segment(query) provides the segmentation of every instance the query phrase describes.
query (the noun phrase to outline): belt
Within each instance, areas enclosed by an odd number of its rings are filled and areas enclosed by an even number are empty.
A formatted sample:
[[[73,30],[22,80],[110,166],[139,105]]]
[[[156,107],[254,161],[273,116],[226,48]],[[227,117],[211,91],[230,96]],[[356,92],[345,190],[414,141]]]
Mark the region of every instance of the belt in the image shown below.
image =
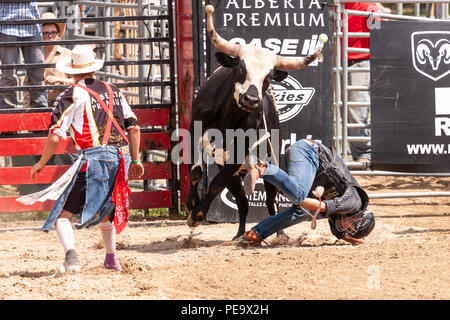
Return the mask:
[[[119,151],[123,153],[121,154],[129,154],[129,147],[127,146],[119,147],[108,145],[103,145],[101,146],[88,148],[80,150],[79,153],[81,153],[86,154],[84,153],[99,152],[97,151],[101,148],[104,148],[108,150],[109,151],[114,152]]]
[[[304,139],[305,142],[310,145],[314,147],[317,152],[318,152],[320,148],[318,143],[314,141],[308,139]]]

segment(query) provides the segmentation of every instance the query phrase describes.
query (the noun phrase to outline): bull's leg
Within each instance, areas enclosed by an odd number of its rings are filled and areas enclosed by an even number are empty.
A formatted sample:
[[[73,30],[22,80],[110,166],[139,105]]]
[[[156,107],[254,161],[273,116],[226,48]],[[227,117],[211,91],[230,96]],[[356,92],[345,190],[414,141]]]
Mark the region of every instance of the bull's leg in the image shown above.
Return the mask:
[[[225,165],[221,171],[216,175],[209,186],[208,191],[206,195],[195,208],[191,212],[188,217],[188,225],[191,227],[195,227],[201,224],[207,213],[209,209],[211,203],[217,195],[219,195],[222,191],[229,183],[233,176],[238,170],[240,167],[240,165],[236,164],[234,165]]]
[[[230,192],[234,197],[236,199],[236,203],[238,208],[239,218],[239,226],[237,234],[234,236],[233,240],[237,240],[241,236],[244,234],[246,221],[247,216],[249,207],[248,200],[246,196],[245,191],[242,185],[242,178],[238,175],[233,177],[227,187]]]
[[[279,211],[278,203],[276,201],[276,196],[278,192],[278,190],[274,185],[269,182],[264,180],[264,184],[266,192],[266,206],[268,210],[270,216],[272,216],[278,213]],[[290,238],[285,234],[284,230],[281,230],[277,232],[277,237],[282,237],[286,239],[286,240]]]
[[[195,140],[195,134],[194,121],[192,121],[190,128],[191,150],[190,149],[191,156],[190,160],[194,162],[194,164],[189,166],[190,184],[190,190],[188,195],[186,199],[186,210],[189,215],[196,206],[200,203],[200,199],[198,195],[198,186],[202,178],[203,174],[202,150],[201,145],[202,139]]]
[[[199,166],[193,166],[190,170],[190,190],[188,195],[186,199],[186,210],[189,215],[195,207],[200,203],[200,199],[198,195],[198,189],[199,183],[201,180],[203,172],[201,167]]]

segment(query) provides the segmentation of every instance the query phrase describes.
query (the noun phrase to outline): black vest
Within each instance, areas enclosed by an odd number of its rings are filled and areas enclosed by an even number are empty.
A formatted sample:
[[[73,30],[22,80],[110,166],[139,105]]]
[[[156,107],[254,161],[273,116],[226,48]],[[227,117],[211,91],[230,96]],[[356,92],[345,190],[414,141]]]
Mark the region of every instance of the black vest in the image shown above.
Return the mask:
[[[325,190],[322,199],[327,200],[340,196],[344,194],[348,186],[354,186],[361,198],[362,203],[361,212],[365,211],[368,205],[369,199],[367,194],[352,175],[343,161],[335,152],[334,149],[330,149],[322,144],[318,143],[319,147],[318,155],[319,157],[319,166],[311,189],[309,193],[309,197],[313,197],[312,192],[317,186],[323,186]]]

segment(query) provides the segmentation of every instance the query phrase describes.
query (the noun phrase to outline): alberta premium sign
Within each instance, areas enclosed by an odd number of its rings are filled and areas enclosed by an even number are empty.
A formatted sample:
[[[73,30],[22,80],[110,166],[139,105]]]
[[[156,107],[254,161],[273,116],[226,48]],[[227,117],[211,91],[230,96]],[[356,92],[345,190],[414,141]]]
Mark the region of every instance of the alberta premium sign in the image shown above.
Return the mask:
[[[303,57],[314,52],[318,43],[320,34],[325,33],[329,39],[322,50],[324,63],[315,62],[300,70],[289,70],[289,76],[281,82],[273,82],[270,93],[275,97],[281,128],[281,157],[280,166],[284,168],[283,156],[288,146],[297,140],[307,137],[318,140],[330,146],[333,142],[333,25],[334,21],[333,10],[333,1],[303,0],[215,0],[209,2],[215,7],[214,24],[218,33],[224,38],[234,43],[249,44],[269,49],[280,55],[288,57]],[[237,207],[231,195],[226,188],[220,196],[215,199],[210,208],[207,217],[208,221],[234,222],[238,220]],[[254,195],[249,196],[249,210],[248,221],[258,221],[267,215],[265,204],[265,192],[262,180],[259,180]],[[213,45],[208,45],[211,70],[215,70],[218,66],[214,54],[216,50]],[[208,166],[208,184],[212,181],[217,171],[216,166]],[[290,204],[286,198],[278,196],[281,211]]]

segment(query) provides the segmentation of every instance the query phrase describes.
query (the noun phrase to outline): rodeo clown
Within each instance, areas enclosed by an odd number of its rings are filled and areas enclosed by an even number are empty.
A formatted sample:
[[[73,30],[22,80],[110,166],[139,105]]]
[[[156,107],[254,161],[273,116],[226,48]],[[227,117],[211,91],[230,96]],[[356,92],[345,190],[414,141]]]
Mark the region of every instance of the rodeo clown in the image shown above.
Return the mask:
[[[246,178],[244,187],[247,193],[253,192],[257,178],[261,177],[279,188],[293,204],[289,209],[265,219],[243,235],[238,241],[238,246],[247,247],[258,245],[266,238],[272,234],[288,227],[304,221],[311,220],[311,228],[316,229],[316,219],[327,218],[333,235],[353,244],[364,244],[363,238],[371,232],[375,225],[375,219],[373,213],[366,210],[369,200],[368,196],[351,174],[342,159],[332,150],[320,143],[310,140],[304,139],[296,142],[286,151],[287,173],[278,167],[258,160],[252,167]]]
[[[75,251],[74,233],[72,227],[71,220],[74,215],[80,216],[80,223],[75,226],[79,228],[99,225],[106,252],[104,263],[105,268],[121,271],[121,266],[116,257],[116,236],[126,225],[128,214],[128,198],[130,191],[127,185],[128,168],[138,177],[143,176],[144,170],[139,158],[140,130],[136,116],[117,87],[111,84],[94,79],[95,72],[103,67],[103,61],[95,58],[95,54],[89,45],[77,45],[71,52],[71,56],[56,63],[56,70],[74,76],[75,84],[67,88],[58,98],[52,113],[48,136],[40,160],[30,169],[32,178],[44,168],[47,162],[56,150],[60,140],[65,138],[68,130],[78,151],[78,159],[62,177],[45,190],[18,198],[21,203],[28,204],[49,199],[56,200],[52,209],[43,227],[43,231],[50,231],[55,224],[58,238],[65,252],[65,260],[58,272],[72,273],[80,271],[80,264]]]

